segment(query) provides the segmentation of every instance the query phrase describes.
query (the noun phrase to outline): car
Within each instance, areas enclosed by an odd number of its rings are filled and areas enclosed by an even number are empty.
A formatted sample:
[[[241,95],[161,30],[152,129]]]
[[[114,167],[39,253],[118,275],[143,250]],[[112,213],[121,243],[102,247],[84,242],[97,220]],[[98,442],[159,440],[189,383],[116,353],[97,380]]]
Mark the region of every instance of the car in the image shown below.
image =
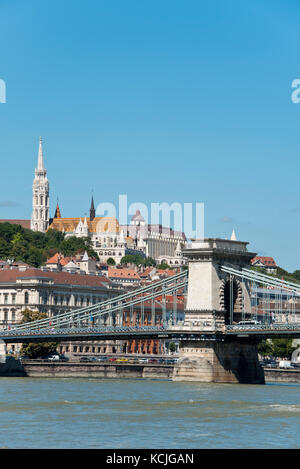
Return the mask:
[[[261,325],[261,322],[256,320],[246,320],[238,322],[238,325]]]
[[[119,362],[128,362],[128,359],[126,358],[118,358],[114,361]]]
[[[104,356],[102,357],[98,357],[98,361],[107,361],[110,359],[108,357]]]
[[[59,359],[63,361],[68,361],[69,359],[70,358],[64,355],[60,355]]]
[[[117,358],[112,357],[111,358],[110,357],[108,361],[112,362],[117,360],[115,359]]]
[[[137,360],[141,363],[148,363],[148,358],[140,358]]]
[[[149,363],[157,363],[158,361],[159,360],[155,358],[151,358],[150,360],[149,358]]]
[[[53,355],[48,356],[48,357],[47,359],[51,361],[58,361],[60,358],[60,356],[55,354]]]
[[[89,360],[90,362],[89,357],[83,356],[81,357],[80,357],[79,361],[82,362],[89,362]]]

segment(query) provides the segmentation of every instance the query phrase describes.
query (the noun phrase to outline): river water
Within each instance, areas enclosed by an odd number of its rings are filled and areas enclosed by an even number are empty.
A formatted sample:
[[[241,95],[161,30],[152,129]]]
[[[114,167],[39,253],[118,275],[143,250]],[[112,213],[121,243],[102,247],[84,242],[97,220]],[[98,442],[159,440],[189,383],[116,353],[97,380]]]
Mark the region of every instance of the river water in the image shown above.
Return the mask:
[[[187,383],[180,383],[168,381],[123,379],[19,378],[0,378],[0,448],[23,449],[79,449],[110,448],[119,449],[142,448],[178,449],[183,448],[208,449],[215,448],[249,448],[300,448],[300,385],[286,384],[246,385]]]

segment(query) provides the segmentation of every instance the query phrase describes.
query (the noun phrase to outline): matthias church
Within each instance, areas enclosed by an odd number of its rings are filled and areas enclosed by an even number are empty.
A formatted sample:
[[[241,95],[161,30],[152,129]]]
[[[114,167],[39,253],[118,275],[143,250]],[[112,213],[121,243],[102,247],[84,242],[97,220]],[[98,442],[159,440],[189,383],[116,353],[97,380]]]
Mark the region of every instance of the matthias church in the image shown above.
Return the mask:
[[[113,258],[117,265],[126,254],[140,254],[146,257],[151,257],[160,263],[165,263],[175,266],[183,265],[185,261],[182,255],[182,249],[186,243],[186,238],[183,232],[174,231],[170,228],[166,228],[159,224],[155,225],[146,223],[139,210],[135,213],[129,225],[119,225],[118,219],[111,217],[97,217],[92,195],[89,213],[89,217],[62,218],[60,207],[57,203],[53,218],[50,217],[49,206],[50,208],[49,183],[44,162],[42,139],[40,138],[39,142],[38,157],[32,188],[32,216],[30,222],[30,228],[34,231],[46,232],[49,228],[63,232],[66,236],[89,237],[94,250],[98,255],[101,262],[106,262],[108,258]],[[23,227],[28,222],[23,220]]]

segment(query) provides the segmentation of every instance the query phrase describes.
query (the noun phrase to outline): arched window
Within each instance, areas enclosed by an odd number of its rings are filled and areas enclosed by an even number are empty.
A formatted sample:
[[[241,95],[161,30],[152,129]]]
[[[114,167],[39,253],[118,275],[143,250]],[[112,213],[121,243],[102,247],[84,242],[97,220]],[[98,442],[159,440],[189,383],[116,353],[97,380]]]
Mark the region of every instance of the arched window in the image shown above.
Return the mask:
[[[24,303],[27,304],[29,303],[29,295],[27,291],[25,293],[24,299]]]

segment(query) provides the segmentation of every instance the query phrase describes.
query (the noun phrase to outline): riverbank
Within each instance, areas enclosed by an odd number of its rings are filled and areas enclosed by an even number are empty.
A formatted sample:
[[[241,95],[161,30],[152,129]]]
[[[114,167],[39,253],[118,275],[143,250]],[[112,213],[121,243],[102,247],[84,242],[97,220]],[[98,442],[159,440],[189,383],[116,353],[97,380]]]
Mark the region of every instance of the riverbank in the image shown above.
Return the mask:
[[[85,378],[120,378],[149,379],[157,379],[172,380],[174,366],[170,364],[144,363],[119,363],[113,362],[109,363],[97,362],[86,362],[70,361],[66,362],[62,361],[28,360],[20,361],[13,358],[8,358],[6,363],[0,363],[0,377],[35,377],[40,378],[44,377],[49,378]],[[264,368],[265,383],[271,382],[300,383],[300,369],[292,369]]]
[[[59,362],[39,360],[25,360],[21,362],[13,359],[8,359],[5,364],[0,364],[0,376],[7,376],[47,377],[57,378],[62,377],[74,378],[78,377],[113,378],[172,379],[173,373],[173,365],[143,363],[139,364],[124,363],[80,362],[70,362],[59,361]]]
[[[291,369],[269,368],[264,368],[265,383],[266,382],[275,382],[296,383],[300,382],[300,370],[298,369]]]

